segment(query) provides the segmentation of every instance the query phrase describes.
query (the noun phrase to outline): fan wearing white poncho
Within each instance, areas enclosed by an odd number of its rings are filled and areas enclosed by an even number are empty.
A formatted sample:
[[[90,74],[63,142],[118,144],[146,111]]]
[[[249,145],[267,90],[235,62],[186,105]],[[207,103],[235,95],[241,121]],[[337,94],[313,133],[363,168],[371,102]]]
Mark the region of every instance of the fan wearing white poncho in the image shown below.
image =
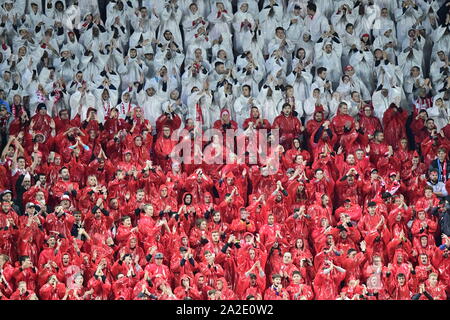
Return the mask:
[[[418,19],[422,16],[422,11],[419,6],[410,0],[403,0],[400,7],[395,10],[395,15],[397,26],[397,38],[402,39],[406,38],[408,30],[410,30],[413,25],[417,24]]]
[[[312,88],[311,91],[310,97],[304,101],[303,106],[303,114],[305,118],[305,123],[313,118],[317,106],[322,106],[324,110],[324,116],[326,119],[329,112],[327,104],[327,100],[322,97],[321,96],[319,88]]]
[[[398,46],[397,41],[394,37],[393,29],[391,27],[387,27],[381,31],[379,36],[376,37],[374,41],[373,47],[376,48],[381,48],[387,53],[389,60],[394,61],[397,55],[397,48]]]
[[[97,110],[97,117],[104,119],[104,115],[102,109],[97,107],[97,101],[94,93],[90,91],[85,81],[83,84],[79,86],[76,92],[71,96],[69,101],[70,109],[71,120],[75,118],[77,114],[80,114],[82,121],[86,120],[86,116],[88,108],[92,107]]]
[[[259,91],[259,84],[262,80],[264,76],[265,72],[264,65],[260,65],[253,57],[252,53],[247,51],[244,54],[237,57],[236,65],[237,69],[237,79],[241,85],[248,84],[251,88],[252,96],[256,97]]]
[[[313,2],[309,2],[307,6],[307,15],[305,18],[305,25],[306,31],[311,35],[311,39],[314,43],[319,40],[323,34],[330,31],[330,26],[326,17],[322,15],[321,11],[317,7]],[[331,11],[334,9],[330,5]]]
[[[340,1],[338,5],[338,9],[332,14],[331,19],[331,23],[334,29],[338,34],[341,38],[344,35],[347,25],[350,24],[354,25],[355,23],[358,12],[357,10],[353,10],[351,1]]]
[[[293,69],[291,73],[286,77],[286,82],[293,87],[294,93],[296,100],[303,101],[309,97],[311,84],[313,79],[311,74],[305,66],[305,62],[301,61],[300,63],[297,58],[293,60]]]
[[[104,47],[109,41],[108,37],[108,33],[103,26],[94,24],[81,34],[79,41],[85,48],[94,51],[97,55],[97,52],[104,48]]]
[[[287,64],[291,59],[292,55],[292,53],[295,50],[295,46],[292,41],[286,38],[286,34],[284,29],[281,27],[277,27],[275,30],[275,35],[269,43],[268,46],[268,52],[272,55],[275,50],[279,50],[281,55]],[[286,73],[286,71],[288,70],[284,69]]]
[[[195,40],[195,36],[198,32],[199,27],[203,26],[205,28],[209,25],[202,13],[204,11],[200,11],[197,3],[191,3],[188,8],[183,17],[182,23],[184,34],[184,43],[186,48],[188,48],[193,40]]]
[[[255,105],[256,101],[251,94],[251,87],[248,85],[243,85],[242,87],[241,94],[235,100],[233,108],[233,112],[235,116],[235,120],[240,128],[242,128],[244,122],[248,117],[250,113],[251,107]]]
[[[393,65],[388,58],[387,53],[379,49],[375,49],[375,71],[377,79],[377,87],[384,83],[389,84],[402,85],[403,81],[403,73],[400,67]]]
[[[230,110],[231,116],[233,120],[236,119],[236,116],[233,109],[234,104],[238,91],[238,89],[233,85],[234,81],[231,77],[227,79],[224,79],[218,82],[218,87],[214,93],[214,100],[220,111],[225,109]]]
[[[118,111],[118,116],[120,119],[124,119],[132,114],[132,110],[136,107],[136,105],[132,103],[131,98],[132,100],[132,92],[129,90],[127,90],[123,92],[121,97],[121,101],[116,107]]]
[[[165,101],[161,104],[161,107],[160,114],[171,113],[175,112],[180,118],[181,118],[183,122],[187,114],[187,108],[182,102],[180,98],[180,95],[177,89],[175,89],[171,91],[169,95],[169,99]]]
[[[339,82],[340,77],[342,69],[341,65],[342,45],[337,37],[333,35],[333,38],[319,39],[315,46],[315,63],[316,67],[324,67],[328,69],[329,78],[333,84],[333,88],[336,88]]]
[[[112,109],[117,105],[118,101],[118,92],[114,88],[114,86],[109,83],[106,79],[103,84],[96,89],[95,89],[94,93],[96,97],[97,101],[97,115],[99,122],[104,122],[104,117],[108,116],[111,109]]]
[[[199,26],[195,34],[194,35],[194,39],[188,44],[190,45],[186,45],[187,59],[193,59],[193,58],[195,54],[195,50],[199,49],[202,50],[202,55],[205,61],[206,59],[207,61],[207,50],[211,48],[212,43],[211,42],[205,26],[201,25],[202,26]]]
[[[178,82],[175,76],[171,75],[168,74],[168,72],[167,67],[163,65],[164,66],[161,66],[154,78],[151,79],[152,84],[157,92],[157,94],[164,98],[168,98],[170,91],[178,87]]]
[[[154,13],[149,12],[147,8],[143,7],[136,14],[137,18],[133,17],[130,21],[134,31],[129,40],[130,47],[135,47],[138,45],[141,38],[149,42],[145,44],[147,44],[156,41],[156,30],[160,24],[160,20],[158,16]]]
[[[47,16],[42,13],[41,5],[41,1],[34,0],[30,2],[28,13],[25,18],[25,24],[29,26],[34,29],[40,22],[43,22],[51,26],[52,22]]]
[[[239,8],[233,18],[233,27],[235,35],[234,40],[234,48],[239,55],[245,50],[243,48],[245,43],[251,42],[253,36],[253,32],[256,28],[255,20],[254,20],[253,16],[249,11],[249,6],[247,1],[240,1]]]
[[[361,79],[364,79],[364,83],[367,87],[370,92],[372,92],[374,87],[373,71],[374,65],[374,58],[372,53],[369,48],[360,48],[362,49],[353,53],[350,58],[350,63],[353,67],[357,76]]]
[[[221,46],[231,49],[232,47],[232,35],[230,26],[233,19],[233,14],[229,2],[227,7],[225,6],[225,2],[216,0],[213,7],[211,12],[206,19],[211,23],[211,28],[209,34],[210,40],[213,44],[216,40],[217,41],[221,42]]]
[[[379,16],[380,10],[378,6],[372,2],[373,4],[367,3],[363,0],[361,1],[357,1],[357,6],[353,10],[358,13],[356,14],[355,29],[356,33],[360,35],[365,34],[370,34],[375,19]]]
[[[81,59],[79,67],[83,73],[85,81],[94,81],[95,77],[104,69],[108,56],[101,54],[98,50],[96,51],[91,50],[87,49]]]
[[[257,101],[260,107],[262,114],[263,118],[267,119],[272,124],[274,120],[280,113],[282,110],[278,109],[279,103],[282,99],[282,95],[281,90],[273,75],[271,73],[268,77],[266,82],[261,89],[260,93],[258,94]]]
[[[299,5],[290,6],[290,9],[284,18],[285,22],[283,27],[286,31],[286,38],[293,43],[294,49],[299,47],[301,37],[299,37],[305,29],[304,23],[304,19],[301,14],[301,8]]]
[[[187,104],[187,98],[191,93],[191,89],[194,87],[201,88],[208,77],[207,74],[207,69],[201,64],[192,61],[192,65],[186,66],[186,69],[182,77],[182,101]]]
[[[60,58],[55,60],[54,63],[55,69],[60,71],[58,75],[64,79],[66,83],[70,81],[75,76],[79,62],[78,58],[72,53],[68,47],[64,46],[60,51]]]
[[[250,42],[244,43],[243,44],[243,55],[239,56],[237,56],[236,63],[236,68],[239,68],[238,63],[238,61],[243,61],[241,60],[245,58],[245,52],[250,52],[252,57],[255,61],[257,66],[264,66],[265,64],[265,60],[263,54],[264,38],[260,35],[262,34],[260,30],[255,30],[255,32],[253,32],[253,36]]]
[[[128,54],[125,58],[124,64],[118,70],[121,75],[122,73],[122,88],[124,89],[129,86],[136,82],[140,82],[143,79],[144,75],[147,71],[147,67],[138,56],[138,52],[136,48],[129,48]]]
[[[447,76],[445,70],[448,74],[449,66],[449,64],[448,57],[443,50],[439,50],[436,55],[437,57],[431,65],[430,71],[430,75],[432,82],[435,87],[437,87],[443,84],[446,80]]]
[[[174,40],[181,48],[183,44],[179,26],[181,21],[182,16],[182,12],[181,7],[180,9],[176,0],[164,0],[164,6],[159,13],[161,23],[159,29],[159,39],[163,38],[163,34],[166,30],[170,30],[174,38]]]
[[[421,70],[419,66],[415,66],[410,69],[410,74],[405,77],[404,78],[403,88],[406,95],[407,99],[408,102],[412,102],[414,99],[414,95],[416,91],[419,87],[422,87],[429,83],[429,79],[424,79]]]
[[[180,0],[179,2],[182,9],[183,13],[184,16],[188,15],[192,4],[194,4],[196,7],[199,15],[205,18],[210,11],[209,0]]]
[[[423,51],[421,51],[413,47],[410,46],[408,47],[402,51],[398,57],[399,66],[402,71],[403,75],[405,76],[409,73],[410,69],[414,66],[422,66],[423,55]]]
[[[204,130],[206,130],[212,127],[213,123],[220,113],[220,110],[212,104],[212,100],[213,96],[208,86],[208,82],[206,81],[201,91],[198,87],[192,87],[191,93],[188,97],[187,102],[188,114],[186,118],[190,118]]]
[[[433,107],[426,110],[428,114],[428,116],[434,120],[438,132],[448,124],[450,119],[449,118],[449,113],[450,115],[448,100],[444,102],[443,94],[439,94],[434,97],[433,102]]]
[[[148,81],[143,88],[138,88],[137,97],[137,103],[143,109],[145,119],[148,119],[155,131],[156,129],[156,121],[161,114],[161,106],[165,100],[165,99],[158,95],[155,87],[156,87],[154,82]]]
[[[355,73],[355,71],[353,67],[349,65],[344,68],[344,74],[350,77],[351,87],[352,85],[352,91],[356,91],[360,93],[363,99],[363,100],[368,101],[371,99],[371,95],[368,89],[365,84],[366,83],[360,79]]]
[[[288,67],[287,59],[285,59],[282,55],[282,54],[281,50],[277,49],[276,48],[271,54],[269,58],[266,62],[266,70],[267,74],[272,74],[275,78],[276,79],[281,82],[280,85],[283,82],[287,71],[287,65]]]
[[[374,109],[374,115],[382,121],[384,113],[390,107],[391,103],[395,103],[396,105],[400,105],[401,97],[401,90],[398,88],[386,86],[382,86],[381,90],[375,91],[372,97],[372,102]]]
[[[174,77],[178,80],[180,76],[179,72],[184,59],[184,55],[179,47],[174,42],[170,42],[167,46],[163,46],[163,48],[157,47],[157,50],[155,58],[155,66],[165,66],[169,75]]]
[[[259,15],[259,27],[261,31],[261,35],[264,43],[263,48],[263,53],[264,55],[268,54],[268,44],[273,38],[274,33],[276,28],[283,25],[283,10],[282,6],[278,2],[280,1],[274,0],[270,0],[270,3],[262,9]]]

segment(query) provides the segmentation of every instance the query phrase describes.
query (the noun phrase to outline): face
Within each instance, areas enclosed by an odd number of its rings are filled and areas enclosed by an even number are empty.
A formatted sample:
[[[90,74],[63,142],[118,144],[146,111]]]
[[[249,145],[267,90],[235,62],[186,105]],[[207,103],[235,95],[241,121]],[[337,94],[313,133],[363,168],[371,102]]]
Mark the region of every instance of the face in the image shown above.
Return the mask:
[[[431,181],[437,181],[438,177],[438,173],[434,171],[432,172],[431,172],[429,176]]]
[[[287,264],[291,262],[292,256],[291,258],[291,253],[287,252],[283,255],[283,263]]]
[[[61,175],[61,176],[64,181],[68,181],[70,178],[69,170],[65,168],[63,170],[62,168]]]
[[[165,138],[169,138],[170,134],[170,128],[166,127],[164,127],[163,130],[163,134]]]
[[[177,100],[179,98],[179,94],[177,90],[173,90],[170,94],[170,98],[173,100]]]
[[[379,257],[374,257],[373,262],[374,265],[377,266],[381,266],[381,258]]]
[[[79,275],[75,278],[75,283],[80,286],[82,286],[83,282],[84,281],[83,276]]]
[[[196,49],[194,52],[195,57],[197,60],[201,60],[202,56],[202,50],[200,49]]]
[[[132,219],[128,218],[123,221],[123,225],[126,227],[130,227],[131,225],[131,220]]]
[[[436,286],[438,279],[439,278],[435,275],[433,274],[429,276],[429,281],[432,287],[433,285],[433,287]]]
[[[276,32],[276,36],[281,39],[284,39],[285,37],[285,31],[281,29],[278,29]]]
[[[317,170],[315,174],[315,178],[319,180],[323,179],[324,175],[322,170]]]
[[[292,109],[290,105],[285,105],[283,108],[283,112],[285,116],[287,116],[291,114],[291,109]]]
[[[355,162],[355,158],[353,154],[349,154],[347,157],[347,162],[350,164],[354,164]]]
[[[273,283],[275,286],[279,286],[281,283],[281,278],[277,277],[278,278],[273,279]]]
[[[269,215],[268,219],[268,223],[269,225],[273,225],[274,223],[274,216],[273,215]]]
[[[241,210],[241,218],[242,220],[246,220],[247,219],[249,215],[247,211],[243,210],[242,212]]]
[[[324,206],[328,205],[329,201],[329,197],[327,196],[323,196],[322,199],[322,203]]]
[[[380,142],[384,141],[384,133],[381,132],[377,134],[376,139],[379,143]]]

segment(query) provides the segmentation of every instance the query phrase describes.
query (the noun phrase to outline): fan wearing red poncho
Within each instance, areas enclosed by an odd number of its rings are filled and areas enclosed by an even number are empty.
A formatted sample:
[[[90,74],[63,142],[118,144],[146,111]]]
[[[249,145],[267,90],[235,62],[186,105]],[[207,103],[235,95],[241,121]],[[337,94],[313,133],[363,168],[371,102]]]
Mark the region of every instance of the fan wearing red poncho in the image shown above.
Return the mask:
[[[394,150],[398,149],[400,140],[406,136],[406,121],[408,117],[408,113],[401,108],[392,103],[389,107],[385,112],[383,116],[383,126],[387,144],[392,146]]]
[[[279,274],[282,278],[282,283],[284,288],[288,287],[292,280],[292,275],[294,271],[299,271],[304,273],[303,276],[304,278],[306,275],[306,271],[303,267],[300,271],[293,262],[292,258],[292,254],[288,251],[286,251],[283,255],[282,260],[280,261],[276,261],[272,266],[272,274]]]
[[[355,125],[354,118],[348,114],[348,107],[347,103],[343,102],[341,102],[338,107],[338,110],[336,116],[332,119],[331,123],[331,127],[337,136],[338,140],[339,139],[344,135],[346,135],[350,133],[355,129]]]
[[[170,156],[174,148],[178,142],[177,140],[172,140],[171,135],[172,131],[170,127],[166,125],[162,129],[162,134],[159,135],[155,143],[154,149],[157,162],[165,172],[169,171],[171,168],[171,161]]]
[[[309,143],[312,155],[315,160],[322,157],[325,157],[333,150],[337,140],[338,140],[338,137],[334,131],[329,120],[322,123],[311,135],[309,139]]]
[[[211,252],[205,250],[204,255],[204,262],[201,263],[199,267],[200,271],[200,272],[205,278],[205,284],[209,286],[214,287],[218,279],[223,277],[224,275],[224,270],[221,265],[215,262],[215,254]]]
[[[419,285],[419,293],[413,296],[412,299],[415,300],[419,299],[420,300],[445,300],[449,297],[446,294],[446,285],[442,282],[438,281],[438,274],[432,271],[429,275],[427,280],[423,283]],[[447,286],[448,288],[448,283]]]
[[[192,278],[186,274],[183,274],[180,279],[179,286],[175,288],[174,293],[176,297],[180,300],[185,300],[186,298],[190,298],[194,300],[200,300],[202,299],[201,294],[194,283],[193,282]]]
[[[56,276],[57,275],[54,275],[50,276],[46,284],[42,286],[39,290],[39,294],[41,299],[44,300],[61,300],[65,297],[66,291],[66,287],[63,283],[59,282]]]
[[[245,120],[242,126],[245,131],[252,123],[253,128],[258,129],[264,129],[269,130],[271,129],[271,125],[269,121],[268,120],[263,118],[257,106],[252,106],[251,110],[250,111],[250,117],[246,119]]]
[[[289,300],[289,295],[288,291],[284,288],[283,287],[281,283],[282,282],[282,278],[279,274],[276,274],[272,275],[272,285],[268,288],[266,290],[264,294],[264,300]]]
[[[362,203],[362,190],[364,183],[357,172],[353,167],[338,181],[336,183],[336,195],[337,205],[340,206],[343,204],[346,199],[350,199],[353,203],[361,205]]]
[[[192,194],[194,203],[200,203],[207,193],[211,193],[214,182],[209,176],[205,174],[201,168],[199,168],[192,174],[186,179],[185,185],[186,191]]]
[[[44,103],[40,103],[36,109],[36,114],[31,117],[30,129],[33,133],[37,130],[43,133],[46,139],[50,138],[51,136],[55,136],[56,132],[55,131],[55,123],[53,119],[48,115],[46,106]]]
[[[312,289],[309,285],[305,284],[305,282],[301,275],[300,271],[293,271],[292,276],[292,280],[291,284],[285,289],[289,292],[290,300],[313,300],[314,296],[313,290]]]
[[[171,281],[172,277],[172,274],[169,268],[164,264],[163,263],[164,255],[158,251],[153,258],[154,263],[149,263],[145,268],[144,270],[149,276],[152,281],[156,281],[158,279],[162,279],[162,280],[167,282]]]
[[[373,139],[375,131],[382,131],[382,126],[380,121],[373,113],[373,106],[369,105],[365,105],[359,114],[359,121],[360,127],[363,131],[365,136],[369,139]]]
[[[391,300],[411,300],[413,294],[412,290],[414,286],[412,279],[408,281],[404,273],[399,273],[391,275],[389,280],[387,280],[388,286],[388,290]]]
[[[300,135],[304,130],[304,128],[301,123],[299,119],[292,114],[292,106],[288,103],[283,104],[283,105],[281,114],[275,118],[274,123],[273,121],[272,129],[279,129],[280,144],[286,149],[292,145],[292,140]]]
[[[340,284],[345,278],[346,274],[346,270],[340,267],[335,265],[332,260],[325,260],[318,272],[314,280],[314,284],[313,286],[315,294],[315,298],[318,300],[335,300],[339,294],[339,288]]]
[[[223,135],[224,143],[226,142],[226,131],[229,130],[236,130],[238,129],[238,125],[235,121],[231,119],[230,113],[227,109],[223,109],[220,114],[220,119],[215,121],[213,127],[213,128],[221,131]]]
[[[316,107],[312,119],[307,121],[306,124],[306,132],[307,138],[309,148],[310,146],[309,144],[310,138],[325,121],[324,112],[322,105],[318,107]]]
[[[256,300],[262,300],[263,298],[264,291],[265,285],[265,277],[261,277],[260,274],[250,273],[249,273],[247,277],[243,279],[242,278],[239,280],[239,284],[244,288],[243,292],[240,296],[241,301],[242,300],[247,300],[249,296],[253,296]]]
[[[34,291],[36,290],[36,282],[38,274],[37,272],[38,270],[33,264],[29,256],[21,256],[19,259],[19,266],[15,268],[12,277],[14,280],[15,285],[16,283],[16,289],[19,282],[24,281],[26,284],[26,286],[29,290]]]

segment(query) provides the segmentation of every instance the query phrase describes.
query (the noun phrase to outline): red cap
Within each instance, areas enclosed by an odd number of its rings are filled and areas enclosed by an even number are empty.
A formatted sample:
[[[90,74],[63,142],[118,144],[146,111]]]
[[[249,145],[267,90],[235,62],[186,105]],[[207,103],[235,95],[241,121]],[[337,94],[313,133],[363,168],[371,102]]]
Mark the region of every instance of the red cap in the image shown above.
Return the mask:
[[[351,65],[347,65],[344,70],[346,71],[353,70],[353,67]]]

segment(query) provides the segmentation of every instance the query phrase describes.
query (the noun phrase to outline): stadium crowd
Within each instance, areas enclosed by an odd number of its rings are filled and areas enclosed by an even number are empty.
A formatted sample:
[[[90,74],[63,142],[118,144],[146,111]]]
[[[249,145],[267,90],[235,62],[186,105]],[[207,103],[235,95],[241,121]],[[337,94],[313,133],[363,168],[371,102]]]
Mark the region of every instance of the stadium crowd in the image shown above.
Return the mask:
[[[449,96],[450,0],[175,0],[107,1],[3,0],[0,9],[0,296],[2,300],[108,300],[117,299],[160,300],[191,299],[377,300],[446,299],[450,298],[450,135]],[[193,147],[175,162],[174,151],[181,141]],[[212,127],[216,133],[199,145],[194,142]],[[238,133],[228,141],[220,138],[233,130]]]

